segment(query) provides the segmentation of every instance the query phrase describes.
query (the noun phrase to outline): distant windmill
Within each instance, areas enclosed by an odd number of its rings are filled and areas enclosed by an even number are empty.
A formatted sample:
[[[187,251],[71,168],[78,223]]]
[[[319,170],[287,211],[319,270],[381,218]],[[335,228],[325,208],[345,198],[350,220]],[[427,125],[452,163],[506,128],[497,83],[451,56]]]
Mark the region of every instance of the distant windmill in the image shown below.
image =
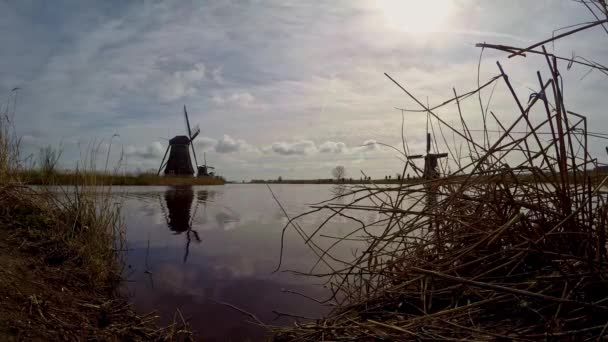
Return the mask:
[[[169,140],[169,144],[159,167],[158,174],[164,169],[165,175],[188,175],[192,176],[195,172],[191,161],[189,149],[191,147],[195,162],[195,165],[198,165],[193,142],[200,132],[200,128],[196,126],[193,132],[191,129],[185,104],[184,107],[184,113],[188,135],[179,135]],[[165,159],[167,158],[167,153],[169,156],[165,164]]]
[[[198,176],[214,176],[214,172],[213,171],[209,171],[214,169],[216,168],[207,165],[206,160],[206,154],[204,151],[204,164],[200,166],[198,166]]]
[[[427,132],[426,155],[413,155],[408,157],[408,159],[417,159],[424,158],[425,162],[424,166],[423,177],[425,179],[433,179],[439,177],[438,164],[438,159],[447,157],[449,155],[446,153],[435,153],[437,154],[430,153],[431,149],[431,134]]]

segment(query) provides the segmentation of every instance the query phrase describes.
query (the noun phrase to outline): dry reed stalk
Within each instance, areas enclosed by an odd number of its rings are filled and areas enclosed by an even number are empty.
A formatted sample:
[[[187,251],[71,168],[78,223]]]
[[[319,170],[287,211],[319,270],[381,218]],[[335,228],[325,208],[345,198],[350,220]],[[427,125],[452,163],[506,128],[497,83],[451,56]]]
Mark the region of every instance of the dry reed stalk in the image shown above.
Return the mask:
[[[538,73],[538,92],[527,104],[518,97],[505,70],[497,63],[499,74],[472,91],[459,95],[434,107],[424,104],[402,85],[387,75],[406,95],[419,104],[420,110],[435,119],[445,142],[444,132],[452,132],[468,147],[471,163],[454,160],[457,169],[440,178],[384,187],[359,186],[315,206],[306,214],[328,211],[328,217],[317,229],[300,235],[319,257],[308,275],[325,278],[332,295],[323,302],[335,305],[329,315],[317,321],[272,329],[274,339],[301,341],[326,340],[452,340],[530,340],[547,339],[588,340],[602,338],[608,329],[608,265],[606,251],[606,227],[608,208],[604,187],[608,177],[600,178],[592,170],[599,165],[589,152],[586,117],[569,110],[564,98],[557,56],[546,51],[543,44],[605,24],[606,18],[595,21],[524,48],[485,44],[478,46],[509,52],[510,56],[539,55],[545,59],[550,73],[544,78]],[[461,111],[461,101],[498,82],[504,84],[518,111],[510,122],[502,122],[490,112],[500,129],[500,135],[492,140],[485,129],[483,142],[475,141]],[[337,216],[351,220],[358,228],[345,237],[332,237],[335,241],[324,249],[314,242],[328,222]],[[336,245],[353,238],[366,240],[364,251],[351,260],[338,259],[332,252]],[[435,111],[455,103],[461,128],[451,125]],[[366,224],[352,213],[366,211],[381,213],[382,219]],[[599,63],[579,59],[570,61],[604,72],[608,70]],[[597,1],[595,9],[608,18],[604,1]],[[409,166],[407,146],[403,138],[404,169]],[[298,216],[290,219],[285,229],[291,226],[303,231],[297,224]],[[332,266],[328,272],[314,271],[322,263]],[[489,109],[480,102],[484,123]],[[354,198],[347,204],[335,203],[338,198]],[[526,129],[523,136],[514,132],[523,125]]]

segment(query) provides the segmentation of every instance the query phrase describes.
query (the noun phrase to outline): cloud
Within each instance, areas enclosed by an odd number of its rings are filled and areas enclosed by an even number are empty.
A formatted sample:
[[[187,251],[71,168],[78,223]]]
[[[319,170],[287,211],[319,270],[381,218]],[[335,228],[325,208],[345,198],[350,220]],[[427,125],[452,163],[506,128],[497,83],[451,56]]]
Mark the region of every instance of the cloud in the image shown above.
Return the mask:
[[[319,152],[324,153],[343,153],[347,152],[347,147],[345,143],[341,142],[325,141],[327,142],[322,143],[318,148]]]
[[[225,135],[221,138],[217,139],[205,136],[200,136],[195,139],[194,144],[196,150],[209,151],[214,151],[218,153],[225,154],[240,152],[258,152],[257,148],[251,145],[244,140],[231,137],[230,135]]]
[[[366,149],[367,150],[375,150],[379,149],[379,145],[376,140],[373,139],[369,139],[369,140],[364,141],[361,147]]]
[[[166,146],[164,146],[159,142],[154,142],[151,144],[146,146],[140,147],[133,146],[131,145],[126,147],[124,151],[125,155],[134,157],[146,160],[160,160],[163,156],[166,150]]]
[[[351,149],[352,154],[353,153],[359,153],[364,152],[362,153],[368,152],[377,151],[381,150],[380,146],[376,140],[372,139],[367,139],[369,140],[365,140],[362,144]]]
[[[221,85],[225,83],[225,81],[223,75],[223,68],[224,67],[220,66],[211,71],[211,79],[217,83]]]
[[[193,65],[192,69],[176,71],[170,74],[160,78],[158,86],[158,94],[161,100],[161,101],[168,102],[177,100],[183,97],[193,95],[197,93],[198,87],[200,82],[205,79],[206,73],[206,69],[204,64],[199,62]]]
[[[272,144],[270,149],[274,152],[278,154],[287,156],[292,155],[309,155],[314,153],[318,150],[314,142],[310,140],[302,140],[291,143],[283,142],[276,142]]]
[[[311,140],[301,140],[293,142],[275,142],[270,146],[262,149],[265,153],[273,152],[277,154],[285,156],[298,155],[312,155],[320,153],[323,154],[340,154],[345,156],[360,152],[367,152],[380,150],[378,143],[374,139],[364,141],[362,145],[353,147],[349,147],[345,142],[327,141],[317,145]]]
[[[223,96],[217,94],[212,97],[213,102],[218,105],[234,105],[242,107],[246,107],[252,104],[255,100],[254,96],[248,92],[237,92],[229,95]]]
[[[252,151],[255,149],[243,140],[239,139],[234,139],[228,135],[224,135],[222,139],[218,140],[215,146],[215,151],[219,153],[230,153],[242,151]]]
[[[209,137],[201,136],[203,137],[198,136],[194,141],[195,147],[197,149],[201,149],[207,151],[215,149],[216,144],[217,146],[218,141],[215,139]]]

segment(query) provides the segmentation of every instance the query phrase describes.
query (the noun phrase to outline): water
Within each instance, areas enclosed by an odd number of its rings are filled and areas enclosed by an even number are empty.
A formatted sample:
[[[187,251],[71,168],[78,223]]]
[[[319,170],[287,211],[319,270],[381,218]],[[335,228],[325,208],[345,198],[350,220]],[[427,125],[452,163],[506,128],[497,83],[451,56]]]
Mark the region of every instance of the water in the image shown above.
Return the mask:
[[[126,222],[128,247],[125,290],[140,313],[158,309],[164,323],[172,322],[177,309],[188,319],[200,338],[207,341],[246,340],[262,340],[266,330],[248,322],[249,317],[219,302],[226,302],[253,314],[265,323],[275,325],[290,324],[290,319],[283,316],[277,319],[275,311],[305,317],[320,317],[328,311],[328,307],[286,291],[295,291],[314,298],[325,299],[329,293],[320,279],[295,275],[289,272],[273,272],[278,264],[281,243],[281,231],[287,220],[265,185],[251,184],[230,184],[225,186],[205,187],[120,187],[115,190],[123,200],[123,210]],[[289,215],[293,216],[309,209],[308,204],[331,198],[333,187],[326,185],[272,185],[273,190]],[[292,227],[286,231],[282,269],[308,271],[317,259]],[[344,236],[358,226],[345,218],[332,219],[323,232],[329,235]],[[356,250],[363,247],[362,242],[348,241],[334,248],[334,255],[348,260]],[[327,217],[328,213],[309,215],[299,222],[306,231],[311,232]],[[375,213],[367,213],[361,219],[370,222],[377,218]],[[321,238],[316,241],[325,247],[334,240]]]

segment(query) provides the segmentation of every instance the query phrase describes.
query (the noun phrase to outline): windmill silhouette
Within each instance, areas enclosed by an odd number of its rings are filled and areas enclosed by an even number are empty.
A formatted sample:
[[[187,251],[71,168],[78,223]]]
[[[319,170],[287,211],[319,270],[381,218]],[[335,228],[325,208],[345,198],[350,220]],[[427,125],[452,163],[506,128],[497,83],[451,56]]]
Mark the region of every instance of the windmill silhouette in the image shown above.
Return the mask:
[[[198,165],[193,142],[200,132],[200,129],[197,124],[193,132],[191,129],[185,104],[184,106],[184,113],[187,131],[187,135],[179,135],[169,140],[169,144],[164,155],[157,173],[159,175],[164,167],[164,175],[193,175],[195,171],[192,165],[189,148],[191,147],[193,156],[195,161],[195,165]],[[169,156],[165,164],[165,159],[167,158],[167,153]]]
[[[212,171],[210,171],[215,169],[216,168],[207,165],[206,158],[206,154],[204,151],[204,164],[199,166],[198,167],[198,176],[214,176],[214,172]]]
[[[183,261],[185,263],[189,255],[189,248],[192,240],[191,235],[194,237],[195,242],[200,244],[202,241],[197,231],[193,229],[193,222],[197,214],[199,200],[192,209],[192,204],[194,200],[194,193],[191,186],[174,186],[169,188],[165,191],[164,198],[164,204],[159,194],[159,201],[161,206],[161,210],[165,218],[167,226],[175,235],[179,235],[185,232],[186,240],[185,251]]]
[[[434,179],[439,177],[438,162],[439,158],[446,158],[448,155],[448,153],[431,153],[431,134],[427,132],[426,155],[414,155],[408,156],[408,160],[424,158],[425,161],[423,173],[423,179]]]

